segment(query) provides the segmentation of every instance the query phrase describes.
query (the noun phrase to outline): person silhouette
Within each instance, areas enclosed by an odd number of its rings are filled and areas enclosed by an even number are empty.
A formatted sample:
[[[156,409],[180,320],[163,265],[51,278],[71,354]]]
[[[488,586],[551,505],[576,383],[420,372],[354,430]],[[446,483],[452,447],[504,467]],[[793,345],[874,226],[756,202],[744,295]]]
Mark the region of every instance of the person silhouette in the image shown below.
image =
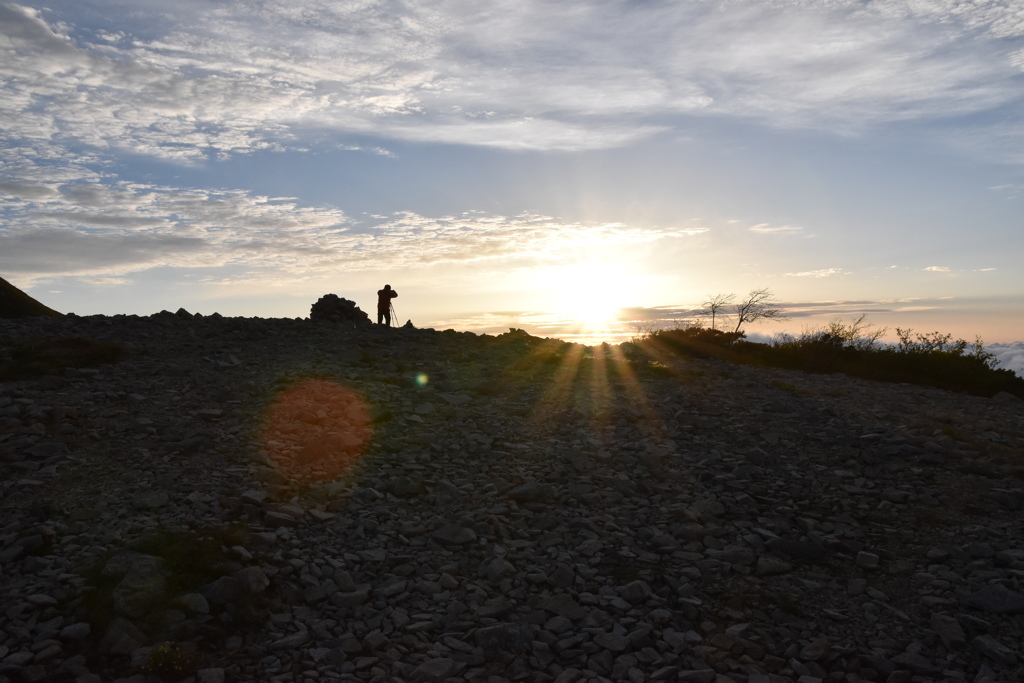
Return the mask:
[[[377,325],[384,324],[390,327],[391,323],[391,300],[398,297],[397,291],[391,289],[390,285],[386,284],[383,289],[378,290],[377,317]]]

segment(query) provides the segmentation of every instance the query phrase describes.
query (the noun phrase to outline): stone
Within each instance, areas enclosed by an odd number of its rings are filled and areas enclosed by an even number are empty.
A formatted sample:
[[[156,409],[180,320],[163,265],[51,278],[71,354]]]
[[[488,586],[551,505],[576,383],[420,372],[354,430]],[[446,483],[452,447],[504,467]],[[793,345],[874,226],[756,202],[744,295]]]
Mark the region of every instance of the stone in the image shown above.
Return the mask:
[[[627,601],[635,605],[644,603],[651,595],[652,591],[649,585],[645,582],[641,580],[636,580],[623,587],[619,592],[621,597]]]
[[[139,493],[132,498],[132,504],[136,509],[143,510],[154,510],[166,506],[170,500],[167,492],[150,490]]]
[[[337,592],[330,595],[329,599],[331,603],[338,607],[355,607],[364,604],[369,598],[372,588],[370,585],[361,585],[350,591]]]
[[[294,650],[301,647],[310,641],[311,637],[308,630],[300,630],[296,632],[278,639],[269,644],[270,650]]]
[[[475,632],[474,637],[476,644],[486,652],[522,652],[528,649],[532,640],[536,637],[538,629],[536,625],[517,622],[511,623],[502,623],[481,627]]]
[[[781,560],[767,556],[762,556],[757,559],[756,570],[756,574],[760,576],[775,576],[791,572],[794,568],[790,564]]]
[[[862,550],[857,555],[857,566],[863,569],[878,569],[878,562],[880,558],[876,554],[867,552]]]
[[[243,595],[243,590],[241,582],[236,578],[232,576],[225,576],[201,587],[199,592],[213,605],[223,605],[240,600]]]
[[[425,489],[421,483],[410,478],[410,477],[401,476],[395,478],[392,482],[391,493],[402,498],[408,498],[424,494]]]
[[[268,510],[264,515],[264,521],[267,526],[272,528],[289,527],[294,527],[299,525],[300,521],[291,515],[275,510]]]
[[[155,571],[149,571],[140,566],[136,566],[126,574],[114,589],[112,595],[113,606],[116,612],[131,619],[137,619],[148,615],[153,606],[166,599],[167,580],[162,565]]]
[[[824,638],[819,638],[805,645],[800,651],[799,658],[806,661],[820,662],[826,659],[831,650],[831,645],[828,639]]]
[[[511,489],[508,493],[509,498],[518,502],[547,502],[553,500],[556,494],[556,490],[553,485],[534,482],[529,482]]]
[[[795,541],[783,539],[773,540],[768,545],[769,549],[794,561],[804,563],[814,563],[825,559],[831,554],[828,548],[813,542],[805,541]]]
[[[226,679],[226,673],[224,668],[207,668],[197,670],[195,678],[196,683],[224,683]]]
[[[989,635],[980,635],[971,640],[971,645],[984,656],[993,661],[1004,666],[1014,666],[1017,662],[1017,653],[1004,645]]]
[[[435,530],[431,535],[432,538],[442,544],[450,546],[463,546],[477,541],[477,535],[473,529],[452,524],[446,524]]]
[[[35,458],[44,459],[67,455],[69,451],[68,447],[63,443],[59,442],[40,442],[24,450],[25,455]]]
[[[193,614],[202,615],[209,614],[210,610],[209,601],[200,593],[190,593],[179,596],[174,602],[187,612]]]
[[[1024,595],[1009,589],[1001,584],[991,584],[967,596],[964,602],[967,606],[986,612],[998,614],[1019,614],[1024,613]]]
[[[558,594],[558,595],[542,598],[538,600],[536,606],[546,611],[566,618],[575,621],[581,619],[586,616],[587,611],[568,594]]]
[[[706,528],[700,524],[695,522],[677,524],[673,528],[673,536],[679,539],[691,541],[702,541],[707,534]]]
[[[144,633],[130,621],[122,617],[115,617],[111,621],[98,646],[101,652],[119,655],[127,655],[143,646],[147,639]]]
[[[920,654],[911,652],[903,652],[893,657],[891,661],[897,667],[914,671],[919,673],[931,675],[939,672],[940,668],[936,666],[935,662]]]
[[[616,653],[624,652],[630,647],[629,639],[623,634],[612,632],[604,632],[597,634],[594,638],[594,643],[604,649]]]
[[[951,650],[959,650],[964,648],[967,644],[966,634],[958,621],[953,617],[945,614],[933,613],[931,616],[931,628],[939,637],[945,646]]]
[[[575,570],[569,564],[561,563],[554,568],[548,575],[548,580],[555,586],[561,588],[571,588],[575,583]]]
[[[61,639],[74,641],[81,640],[88,636],[91,632],[91,625],[85,622],[77,622],[63,627],[59,635]]]
[[[270,586],[270,580],[262,568],[255,566],[249,566],[235,572],[233,576],[238,582],[242,593],[249,595],[258,594],[263,592]]]
[[[411,679],[413,683],[441,683],[451,676],[454,672],[456,668],[456,664],[453,659],[440,657],[422,663],[412,672]]]
[[[745,566],[754,564],[755,560],[755,553],[750,547],[735,546],[729,546],[722,550],[718,558],[722,561],[738,565]]]

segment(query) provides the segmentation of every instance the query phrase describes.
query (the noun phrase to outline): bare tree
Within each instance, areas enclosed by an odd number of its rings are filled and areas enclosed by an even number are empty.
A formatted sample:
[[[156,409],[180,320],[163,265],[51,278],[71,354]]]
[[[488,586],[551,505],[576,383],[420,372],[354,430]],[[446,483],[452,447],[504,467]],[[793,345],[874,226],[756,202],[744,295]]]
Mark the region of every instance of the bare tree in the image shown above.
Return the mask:
[[[783,320],[787,319],[783,308],[776,303],[774,295],[767,287],[750,291],[746,299],[735,305],[733,310],[737,318],[737,324],[734,332],[739,332],[741,327],[745,323],[752,323],[762,320]]]
[[[726,294],[721,293],[713,295],[708,295],[706,300],[701,304],[704,308],[703,315],[710,316],[712,329],[716,329],[716,316],[727,317],[726,307],[734,301],[735,295],[731,293]]]

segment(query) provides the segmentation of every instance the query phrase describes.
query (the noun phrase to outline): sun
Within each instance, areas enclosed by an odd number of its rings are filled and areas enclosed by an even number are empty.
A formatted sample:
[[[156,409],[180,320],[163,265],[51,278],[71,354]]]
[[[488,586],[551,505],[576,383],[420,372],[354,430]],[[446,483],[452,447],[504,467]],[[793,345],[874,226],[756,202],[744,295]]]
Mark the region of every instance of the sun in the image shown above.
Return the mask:
[[[547,309],[554,313],[559,313],[579,322],[581,327],[598,328],[605,326],[617,318],[620,309],[635,302],[630,301],[636,296],[636,276],[617,264],[605,262],[582,262],[548,268],[538,273],[537,281],[547,293]]]

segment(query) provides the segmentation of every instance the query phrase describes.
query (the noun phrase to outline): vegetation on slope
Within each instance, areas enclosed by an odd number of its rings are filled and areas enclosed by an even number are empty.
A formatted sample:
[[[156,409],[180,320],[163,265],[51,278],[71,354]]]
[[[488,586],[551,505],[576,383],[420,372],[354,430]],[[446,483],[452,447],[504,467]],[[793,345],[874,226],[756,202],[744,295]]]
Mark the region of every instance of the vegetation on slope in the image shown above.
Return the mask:
[[[849,325],[836,321],[823,328],[803,333],[799,336],[778,335],[768,344],[747,342],[743,332],[724,332],[699,326],[653,332],[631,343],[635,351],[649,356],[670,355],[721,359],[726,361],[785,368],[817,373],[841,373],[856,377],[879,381],[917,384],[987,396],[1004,391],[1024,399],[1024,380],[1009,370],[997,368],[995,356],[986,351],[980,338],[974,344],[937,332],[922,334],[897,327],[898,343],[893,346],[879,342],[884,330],[870,331],[862,317]]]

